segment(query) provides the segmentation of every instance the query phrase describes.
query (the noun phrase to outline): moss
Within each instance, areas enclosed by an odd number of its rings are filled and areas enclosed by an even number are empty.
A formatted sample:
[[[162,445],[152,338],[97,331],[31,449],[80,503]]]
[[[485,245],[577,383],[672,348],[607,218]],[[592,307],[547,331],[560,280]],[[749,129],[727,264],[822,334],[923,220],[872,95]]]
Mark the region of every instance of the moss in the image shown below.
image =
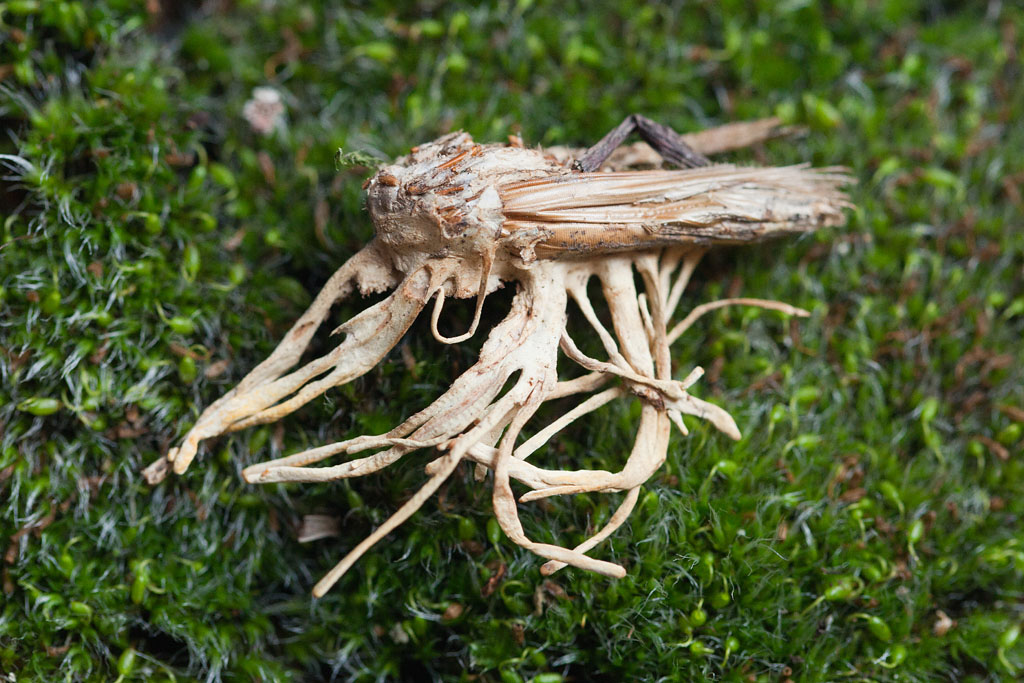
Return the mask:
[[[240,2],[169,9],[162,3],[0,1],[0,144],[0,382],[0,537],[6,539],[0,599],[0,670],[24,680],[337,679],[618,680],[622,679],[831,680],[838,678],[1004,680],[1024,670],[1021,417],[1024,404],[1024,237],[1020,229],[1024,101],[1019,60],[1024,14],[1010,3],[953,8],[939,3],[698,3],[677,9],[614,2],[600,10],[530,2],[422,5]],[[138,471],[182,434],[198,412],[265,356],[336,266],[372,234],[358,190],[365,167],[333,163],[338,149],[383,159],[459,126],[486,141],[518,130],[529,143],[589,144],[634,110],[684,130],[776,113],[810,132],[763,150],[771,163],[843,164],[859,178],[850,226],[805,240],[721,253],[708,262],[686,300],[697,303],[731,289],[801,305],[814,315],[792,328],[771,314],[727,309],[698,324],[675,348],[678,367],[716,367],[704,395],[730,406],[746,436],[734,445],[694,422],[690,438],[675,440],[663,475],[650,482],[632,521],[599,551],[630,567],[620,582],[568,570],[542,581],[537,560],[492,531],[486,488],[461,471],[434,504],[373,551],[322,601],[307,595],[314,580],[422,479],[422,457],[374,478],[320,487],[246,486],[237,475],[242,464],[394,423],[430,400],[474,357],[474,346],[439,349],[421,323],[383,366],[284,422],[216,441],[187,475],[150,490]],[[622,404],[571,431],[538,458],[590,467],[615,467],[632,437],[636,406]],[[581,496],[523,510],[529,535],[571,543],[611,514],[614,496]],[[265,137],[249,129],[240,113],[253,88],[270,83],[283,93],[286,124]],[[341,537],[300,546],[293,533],[303,513],[331,513],[346,520]]]

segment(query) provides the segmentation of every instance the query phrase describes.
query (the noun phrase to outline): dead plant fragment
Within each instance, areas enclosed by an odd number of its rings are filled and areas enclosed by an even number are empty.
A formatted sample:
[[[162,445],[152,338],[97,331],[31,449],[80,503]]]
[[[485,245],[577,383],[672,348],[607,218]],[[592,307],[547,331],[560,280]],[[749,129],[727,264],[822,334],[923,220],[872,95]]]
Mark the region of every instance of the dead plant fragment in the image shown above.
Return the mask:
[[[486,297],[504,283],[516,282],[516,294],[507,317],[490,331],[477,360],[439,399],[386,433],[364,435],[247,467],[242,474],[248,482],[321,482],[366,475],[382,470],[416,449],[435,448],[440,455],[427,465],[424,486],[317,583],[312,594],[322,596],[372,546],[416,512],[464,460],[475,463],[478,474],[493,473],[493,511],[506,536],[549,561],[540,570],[548,576],[568,564],[613,577],[625,576],[624,567],[587,554],[623,524],[637,503],[641,487],[665,462],[671,423],[686,435],[683,413],[704,419],[735,440],[741,435],[730,413],[687,392],[705,372],[696,366],[681,381],[672,377],[670,347],[700,316],[728,305],[756,306],[800,317],[808,313],[783,303],[736,297],[701,304],[671,326],[683,293],[701,257],[715,244],[744,243],[841,224],[849,203],[839,188],[850,179],[839,169],[751,167],[710,163],[703,155],[754,144],[779,134],[777,121],[754,121],[683,137],[640,116],[632,116],[590,150],[552,153],[515,143],[479,145],[465,132],[450,133],[383,168],[365,185],[377,236],[334,274],[274,352],[232,390],[207,408],[180,444],[144,472],[149,483],[158,483],[169,469],[185,473],[204,439],[280,419],[333,387],[352,381],[374,367],[398,342],[432,298],[431,331],[438,341],[454,345],[475,335]],[[637,396],[643,404],[633,447],[620,470],[550,470],[529,459],[569,424],[612,401]],[[606,525],[573,549],[533,540],[525,533],[516,504],[582,492],[627,492]],[[330,352],[293,370],[334,304],[358,289],[363,295],[394,289],[391,295],[337,327],[343,340]],[[472,323],[464,334],[446,338],[437,325],[449,297],[476,299]],[[604,348],[605,358],[587,356],[565,328],[570,306],[584,316]],[[521,443],[517,439],[543,402],[577,396],[577,405]],[[634,129],[676,169],[628,170],[630,162],[652,163],[652,155],[634,145],[617,157],[613,153]],[[611,314],[611,329],[600,321],[587,288],[595,280]],[[588,372],[572,380],[558,379],[559,354]],[[336,455],[366,454],[329,467],[309,467]],[[531,489],[516,500],[512,480]],[[500,389],[514,376],[513,388],[502,394]]]

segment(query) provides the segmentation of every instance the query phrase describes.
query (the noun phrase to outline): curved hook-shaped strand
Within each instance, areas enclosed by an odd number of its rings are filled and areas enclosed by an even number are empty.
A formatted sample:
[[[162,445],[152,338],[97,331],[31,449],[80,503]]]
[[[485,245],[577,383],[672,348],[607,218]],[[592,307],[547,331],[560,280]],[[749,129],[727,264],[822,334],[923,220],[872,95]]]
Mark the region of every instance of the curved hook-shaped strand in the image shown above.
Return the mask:
[[[585,553],[595,547],[613,534],[628,518],[635,506],[638,499],[641,486],[637,486],[628,491],[624,499],[604,527],[592,536],[572,549],[578,553]],[[541,566],[540,571],[543,576],[549,576],[565,567],[566,563],[555,560],[551,560]]]
[[[477,295],[473,320],[468,331],[461,335],[453,337],[446,337],[439,332],[438,324],[445,297],[443,286],[436,289],[436,296],[431,319],[431,332],[436,340],[445,344],[455,344],[469,339],[475,334],[481,318],[483,304],[486,297],[491,272],[493,264],[493,252],[484,251],[482,255],[481,279]]]

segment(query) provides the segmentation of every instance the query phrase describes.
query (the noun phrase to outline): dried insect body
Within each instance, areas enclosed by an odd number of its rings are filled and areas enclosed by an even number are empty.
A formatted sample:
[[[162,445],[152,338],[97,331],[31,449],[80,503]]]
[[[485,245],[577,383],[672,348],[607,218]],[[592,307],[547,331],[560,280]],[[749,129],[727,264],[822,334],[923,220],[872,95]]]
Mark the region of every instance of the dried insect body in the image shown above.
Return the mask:
[[[367,549],[411,516],[464,460],[493,473],[493,508],[502,529],[514,542],[549,560],[541,569],[547,575],[568,564],[615,577],[624,576],[624,567],[585,554],[622,524],[638,500],[639,488],[665,461],[671,422],[686,434],[681,414],[701,417],[735,440],[741,434],[728,412],[687,393],[704,371],[696,367],[681,381],[672,378],[669,346],[703,313],[732,304],[760,306],[799,316],[807,313],[778,302],[731,298],[699,306],[670,330],[669,323],[699,258],[715,244],[747,242],[839,224],[849,203],[839,189],[849,179],[837,169],[763,168],[709,163],[702,154],[752,143],[775,134],[775,121],[736,124],[685,138],[643,117],[633,116],[575,161],[523,147],[516,137],[507,144],[480,145],[462,131],[420,146],[367,181],[368,205],[377,236],[337,271],[273,353],[233,389],[206,409],[179,445],[145,471],[151,483],[162,479],[169,465],[179,474],[189,467],[202,440],[282,418],[325,391],[366,373],[392,349],[432,298],[431,329],[438,341],[457,344],[475,334],[485,297],[503,283],[515,282],[518,288],[507,317],[489,333],[477,360],[439,399],[385,434],[361,436],[245,468],[243,475],[248,482],[327,481],[376,473],[414,450],[433,446],[442,454],[425,467],[428,478],[420,490],[335,567],[313,589],[322,596]],[[643,402],[635,444],[620,471],[544,469],[527,459],[571,422],[611,401],[631,394]],[[520,522],[512,479],[531,489],[518,502],[581,492],[627,492],[613,516],[594,536],[572,549],[530,540]],[[357,289],[364,294],[395,288],[392,294],[335,329],[345,339],[330,353],[292,370],[335,303]],[[628,134],[635,130],[678,170],[599,172]],[[446,298],[476,298],[470,329],[456,337],[443,337],[437,326]],[[565,330],[570,299],[593,328],[605,349],[604,360],[586,356]],[[584,395],[575,407],[522,443],[516,443],[521,431],[545,400]],[[609,308],[611,329],[601,323],[588,296],[587,283],[596,279]],[[557,371],[558,353],[590,372],[577,378],[560,382]],[[330,456],[371,453],[333,466],[309,468]],[[513,375],[513,388],[498,395]]]

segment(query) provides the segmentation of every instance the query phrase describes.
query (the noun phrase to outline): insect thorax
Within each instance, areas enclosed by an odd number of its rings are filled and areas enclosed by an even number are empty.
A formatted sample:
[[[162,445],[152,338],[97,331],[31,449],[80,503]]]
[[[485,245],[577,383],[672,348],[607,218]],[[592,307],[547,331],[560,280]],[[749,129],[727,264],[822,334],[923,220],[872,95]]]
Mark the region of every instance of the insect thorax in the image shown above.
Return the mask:
[[[538,151],[503,145],[479,145],[465,132],[455,132],[414,148],[408,155],[381,169],[367,183],[369,211],[379,239],[392,250],[398,267],[404,271],[428,256],[477,256],[485,251],[494,252],[497,245],[507,235],[498,187],[503,184],[552,172],[555,166]]]

